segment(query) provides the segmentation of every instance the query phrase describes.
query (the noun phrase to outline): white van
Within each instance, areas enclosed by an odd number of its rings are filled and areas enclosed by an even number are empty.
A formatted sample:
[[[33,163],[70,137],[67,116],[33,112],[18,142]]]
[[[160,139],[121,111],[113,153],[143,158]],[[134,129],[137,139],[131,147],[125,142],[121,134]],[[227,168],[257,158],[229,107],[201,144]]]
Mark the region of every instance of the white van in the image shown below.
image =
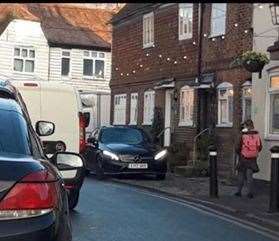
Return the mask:
[[[52,154],[58,150],[62,151],[66,150],[70,152],[74,152],[79,153],[85,146],[85,133],[86,123],[88,126],[88,115],[81,114],[82,108],[79,94],[74,87],[63,82],[55,81],[17,81],[10,81],[16,87],[17,87],[27,106],[33,126],[38,120],[52,121],[55,125],[55,131],[53,135],[45,137],[40,137],[44,144],[47,142],[50,150],[46,150],[46,154]]]

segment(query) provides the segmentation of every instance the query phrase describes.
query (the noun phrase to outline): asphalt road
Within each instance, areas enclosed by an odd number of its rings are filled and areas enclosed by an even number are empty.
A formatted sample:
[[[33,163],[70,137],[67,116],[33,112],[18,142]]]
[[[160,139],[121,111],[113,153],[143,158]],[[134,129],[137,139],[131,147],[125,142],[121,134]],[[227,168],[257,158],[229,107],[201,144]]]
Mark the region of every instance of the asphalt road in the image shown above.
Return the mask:
[[[255,231],[222,219],[217,216],[212,215],[191,207],[182,203],[161,197],[156,194],[153,195],[128,186],[107,182],[101,182],[90,177],[86,179],[81,191],[80,201],[75,211],[71,213],[73,224],[73,241],[243,241],[269,241],[273,239]]]

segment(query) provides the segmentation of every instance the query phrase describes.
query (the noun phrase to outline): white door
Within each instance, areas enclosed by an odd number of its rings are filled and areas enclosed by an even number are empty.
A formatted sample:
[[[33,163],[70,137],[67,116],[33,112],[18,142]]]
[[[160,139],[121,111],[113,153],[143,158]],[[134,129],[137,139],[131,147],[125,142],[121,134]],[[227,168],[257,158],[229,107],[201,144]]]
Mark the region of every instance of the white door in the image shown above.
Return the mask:
[[[171,109],[171,102],[173,94],[173,90],[166,90],[165,95],[165,124],[164,141],[164,146],[169,147],[171,143]]]

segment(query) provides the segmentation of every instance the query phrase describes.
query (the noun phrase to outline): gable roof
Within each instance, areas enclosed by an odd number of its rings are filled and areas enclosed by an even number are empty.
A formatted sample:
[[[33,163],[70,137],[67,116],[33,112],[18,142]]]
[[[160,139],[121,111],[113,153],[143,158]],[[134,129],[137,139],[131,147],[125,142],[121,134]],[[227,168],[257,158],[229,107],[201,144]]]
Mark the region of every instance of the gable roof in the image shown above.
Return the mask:
[[[56,46],[60,45],[72,47],[91,48],[110,49],[111,39],[111,26],[109,23],[114,12],[103,9],[81,8],[74,6],[68,6],[61,4],[0,4],[0,35],[5,29],[11,20],[16,19],[20,19],[40,22],[41,26],[50,46]]]

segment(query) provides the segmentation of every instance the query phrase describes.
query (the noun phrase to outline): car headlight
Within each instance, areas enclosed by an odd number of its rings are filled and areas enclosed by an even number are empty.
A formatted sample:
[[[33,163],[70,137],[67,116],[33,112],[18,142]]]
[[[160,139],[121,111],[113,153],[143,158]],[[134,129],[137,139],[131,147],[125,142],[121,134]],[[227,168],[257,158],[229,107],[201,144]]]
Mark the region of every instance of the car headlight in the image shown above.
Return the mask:
[[[103,153],[104,155],[109,157],[114,160],[119,160],[119,157],[115,154],[111,152],[104,150]]]
[[[155,155],[154,159],[156,160],[159,160],[166,156],[167,152],[167,150],[163,150],[159,152]]]

